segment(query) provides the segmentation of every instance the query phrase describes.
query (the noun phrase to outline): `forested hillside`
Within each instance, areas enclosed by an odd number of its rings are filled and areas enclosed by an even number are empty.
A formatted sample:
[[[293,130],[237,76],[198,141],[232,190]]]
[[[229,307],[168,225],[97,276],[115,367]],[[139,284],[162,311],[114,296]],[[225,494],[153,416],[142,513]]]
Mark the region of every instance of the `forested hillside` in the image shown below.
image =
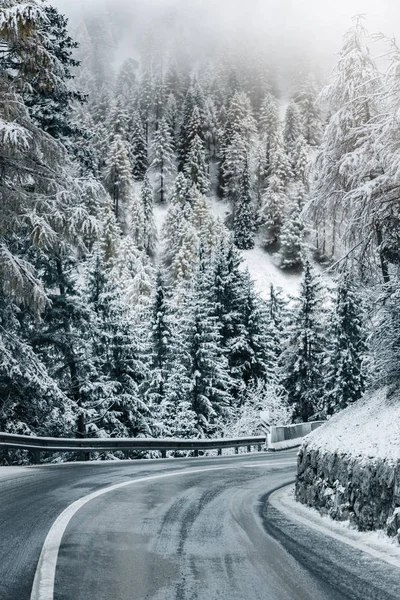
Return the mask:
[[[282,423],[329,415],[360,398],[367,385],[398,378],[399,150],[400,50],[389,41],[389,69],[382,74],[371,57],[361,19],[346,34],[336,67],[328,81],[319,81],[306,65],[294,75],[278,71],[271,55],[259,48],[242,50],[229,40],[193,56],[181,37],[162,35],[164,23],[157,21],[135,40],[135,55],[118,61],[119,34],[123,26],[121,16],[113,13],[112,3],[72,24],[52,5],[34,0],[2,0],[0,16],[0,431],[43,435],[204,437],[256,432],[258,410],[270,408],[272,420]],[[287,272],[286,279],[301,279],[300,292],[294,299],[269,284],[260,296],[260,280],[254,285],[258,263]]]

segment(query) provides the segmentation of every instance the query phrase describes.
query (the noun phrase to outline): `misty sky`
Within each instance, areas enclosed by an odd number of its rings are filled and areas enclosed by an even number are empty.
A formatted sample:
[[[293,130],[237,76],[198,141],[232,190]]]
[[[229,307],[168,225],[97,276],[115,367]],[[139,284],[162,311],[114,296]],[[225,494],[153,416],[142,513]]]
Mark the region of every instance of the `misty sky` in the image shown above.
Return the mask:
[[[283,52],[286,58],[292,54],[296,56],[299,50],[304,50],[307,55],[312,56],[315,63],[331,63],[334,59],[334,54],[339,50],[343,33],[351,26],[353,15],[362,14],[366,15],[365,26],[371,32],[383,32],[386,36],[400,38],[400,0],[113,0],[109,0],[109,6],[118,11],[125,10],[132,21],[132,29],[145,28],[154,18],[161,27],[164,19],[166,28],[169,22],[179,19],[187,24],[198,45],[218,35],[232,39],[239,37],[251,39],[274,48],[276,52]],[[75,20],[85,7],[95,11],[107,0],[54,0],[54,3]]]

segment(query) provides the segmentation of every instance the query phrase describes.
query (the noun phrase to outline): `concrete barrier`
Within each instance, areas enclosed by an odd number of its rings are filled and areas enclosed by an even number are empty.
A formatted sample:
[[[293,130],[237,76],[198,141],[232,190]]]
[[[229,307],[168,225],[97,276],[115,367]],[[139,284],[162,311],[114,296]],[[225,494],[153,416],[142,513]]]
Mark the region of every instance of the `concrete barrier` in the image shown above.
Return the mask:
[[[310,422],[286,426],[271,426],[271,433],[268,435],[267,444],[269,450],[279,450],[291,448],[298,446],[300,446],[304,437],[325,423],[325,421],[316,421]]]

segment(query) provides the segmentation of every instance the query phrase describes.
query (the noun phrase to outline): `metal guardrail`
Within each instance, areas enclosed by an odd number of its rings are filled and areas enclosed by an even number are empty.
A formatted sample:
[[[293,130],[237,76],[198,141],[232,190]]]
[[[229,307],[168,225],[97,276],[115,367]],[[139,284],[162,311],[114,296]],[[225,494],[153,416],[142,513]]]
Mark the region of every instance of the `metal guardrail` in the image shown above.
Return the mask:
[[[164,459],[168,451],[194,451],[194,455],[198,456],[200,451],[212,450],[217,449],[220,456],[224,448],[234,448],[237,454],[240,447],[246,447],[250,453],[252,447],[256,447],[260,452],[265,442],[265,437],[261,436],[244,438],[200,439],[193,440],[177,439],[131,438],[48,438],[0,433],[0,449],[29,450],[32,456],[32,461],[36,464],[40,462],[40,455],[43,451],[47,453],[68,452],[77,452],[85,460],[90,460],[90,452],[109,451],[159,451]]]

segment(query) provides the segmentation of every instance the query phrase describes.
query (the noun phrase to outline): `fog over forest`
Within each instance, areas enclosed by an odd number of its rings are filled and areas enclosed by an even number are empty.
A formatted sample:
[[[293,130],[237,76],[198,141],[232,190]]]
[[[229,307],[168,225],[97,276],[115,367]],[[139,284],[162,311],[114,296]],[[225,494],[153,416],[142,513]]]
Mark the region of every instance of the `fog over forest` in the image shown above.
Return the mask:
[[[217,41],[251,45],[261,49],[267,49],[280,66],[284,68],[287,63],[305,61],[315,70],[324,73],[334,64],[334,56],[339,50],[343,34],[350,26],[354,15],[365,15],[365,28],[371,33],[383,32],[387,37],[399,37],[400,6],[396,0],[384,0],[378,3],[373,0],[329,0],[322,2],[314,0],[221,0],[217,2],[210,0],[59,0],[54,2],[71,20],[71,30],[84,14],[96,13],[105,9],[119,21],[125,32],[119,47],[121,60],[134,53],[138,38],[147,30],[154,30],[167,37],[182,35],[185,43],[201,55],[209,51]],[[378,46],[375,54],[381,54]]]

